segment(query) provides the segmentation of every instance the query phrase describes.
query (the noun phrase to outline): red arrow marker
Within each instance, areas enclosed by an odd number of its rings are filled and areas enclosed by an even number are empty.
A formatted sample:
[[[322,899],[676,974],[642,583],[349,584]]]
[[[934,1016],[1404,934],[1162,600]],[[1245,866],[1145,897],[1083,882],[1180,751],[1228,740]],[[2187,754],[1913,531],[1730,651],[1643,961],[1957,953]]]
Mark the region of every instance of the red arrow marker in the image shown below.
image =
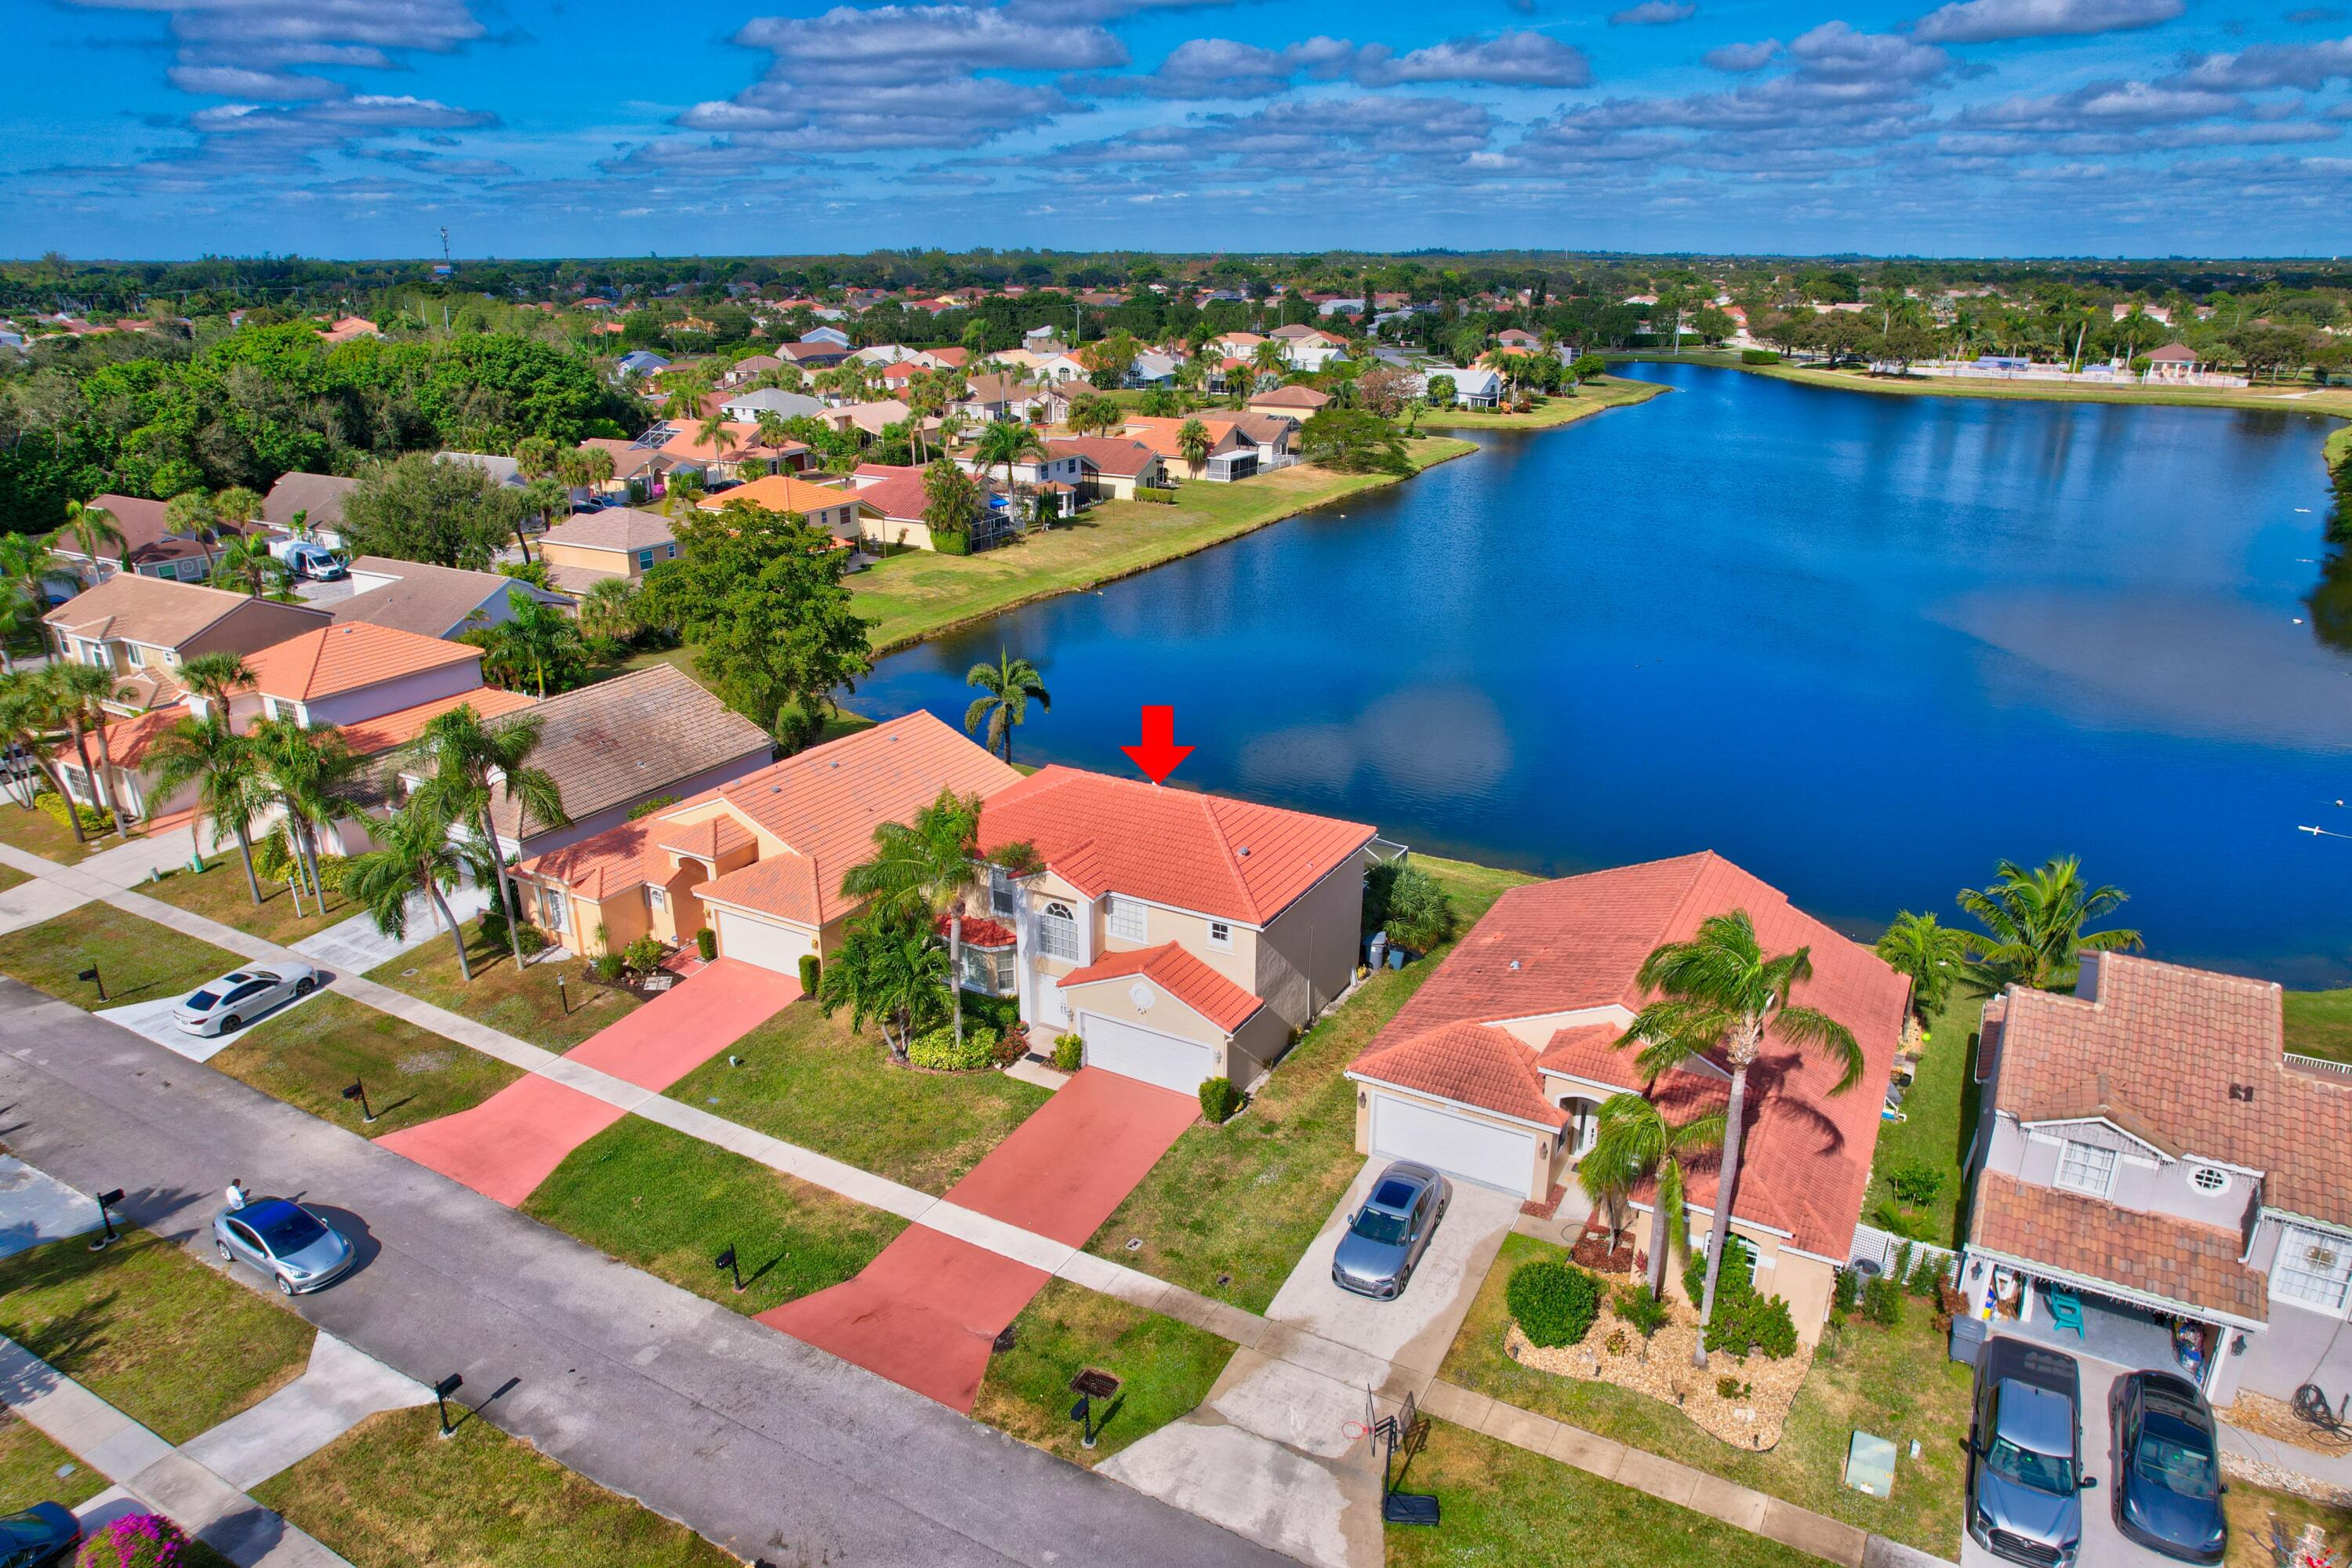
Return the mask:
[[[1173,707],[1165,705],[1146,705],[1141,708],[1140,744],[1120,748],[1155,784],[1160,784],[1195,749],[1192,745],[1177,745],[1173,740]]]

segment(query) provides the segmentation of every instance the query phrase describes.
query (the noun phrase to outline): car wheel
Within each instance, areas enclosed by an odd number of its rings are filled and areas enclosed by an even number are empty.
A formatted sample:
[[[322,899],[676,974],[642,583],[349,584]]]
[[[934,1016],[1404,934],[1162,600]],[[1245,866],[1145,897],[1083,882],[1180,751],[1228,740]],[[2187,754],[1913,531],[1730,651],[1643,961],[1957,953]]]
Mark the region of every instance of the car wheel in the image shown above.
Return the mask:
[[[216,1250],[224,1263],[234,1263],[235,1258],[230,1248],[225,1243],[215,1240]]]
[[[232,1031],[240,1026],[241,1020],[236,1015],[231,1015],[221,1020],[217,1032],[223,1034]]]
[[[294,994],[298,997],[306,995],[315,989],[315,980],[306,977],[297,983],[294,988]]]
[[[289,1279],[282,1274],[275,1276],[276,1286],[280,1294],[289,1298],[296,1292]]]

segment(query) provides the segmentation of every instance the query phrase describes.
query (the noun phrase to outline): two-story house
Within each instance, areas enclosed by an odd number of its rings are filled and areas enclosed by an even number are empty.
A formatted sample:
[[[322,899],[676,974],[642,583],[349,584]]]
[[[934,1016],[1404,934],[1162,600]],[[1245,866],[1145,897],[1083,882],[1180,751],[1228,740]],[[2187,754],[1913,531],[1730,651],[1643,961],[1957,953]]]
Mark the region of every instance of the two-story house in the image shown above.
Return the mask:
[[[1360,942],[1364,852],[1375,833],[1369,826],[1053,765],[987,797],[980,824],[983,853],[1025,843],[1043,860],[1043,871],[1018,880],[992,871],[983,905],[993,931],[967,931],[964,984],[1017,998],[1034,1034],[1079,1034],[1089,1063],[1189,1094],[1212,1076],[1252,1083],[1352,980]]]
[[[698,510],[716,512],[735,505],[745,505],[772,512],[800,515],[811,525],[825,530],[837,541],[855,549],[864,536],[867,520],[879,515],[853,492],[785,473],[760,478],[743,485],[707,497],[698,503]]]
[[[574,515],[541,536],[539,552],[555,584],[570,592],[582,593],[604,578],[621,577],[636,584],[656,563],[677,558],[677,549],[668,519],[657,513],[625,507],[613,507]]]
[[[1972,1310],[2000,1331],[2027,1334],[2126,1365],[2185,1368],[2220,1405],[2243,1388],[2287,1400],[2305,1382],[2338,1392],[2352,1383],[2352,1337],[2344,1332],[2352,1297],[2352,1070],[2284,1052],[2281,988],[2273,984],[2115,954],[2087,953],[2072,996],[2012,985],[1985,1006],[1977,1064],[1982,1096],[1970,1228],[1959,1271]]]
[[[52,553],[68,570],[48,580],[52,593],[69,594],[87,584],[121,573],[173,581],[202,584],[209,579],[218,555],[215,550],[193,531],[171,525],[164,501],[106,492],[93,497],[87,506],[107,513],[122,537],[122,545],[102,544],[94,559],[84,554],[70,534],[61,534],[52,545]],[[240,535],[244,530],[235,525],[220,525],[215,529],[215,538]]]
[[[178,701],[182,689],[175,672],[187,657],[221,650],[247,655],[329,623],[325,610],[125,572],[116,574],[44,616],[44,629],[59,658],[108,669],[118,677],[117,694],[109,706],[129,714]]]

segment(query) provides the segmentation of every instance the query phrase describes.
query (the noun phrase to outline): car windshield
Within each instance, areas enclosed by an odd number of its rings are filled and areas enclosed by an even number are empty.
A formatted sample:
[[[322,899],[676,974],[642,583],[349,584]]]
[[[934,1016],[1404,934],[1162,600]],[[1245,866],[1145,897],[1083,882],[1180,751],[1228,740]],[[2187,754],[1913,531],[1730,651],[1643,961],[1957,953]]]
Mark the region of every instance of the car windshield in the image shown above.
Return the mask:
[[[216,993],[209,988],[194,993],[184,1005],[192,1010],[200,1012],[209,1009],[217,1004],[220,998]]]
[[[2042,1454],[2021,1447],[2007,1438],[1996,1437],[1986,1456],[1986,1463],[1994,1473],[2012,1482],[2038,1491],[2061,1496],[2072,1495],[2076,1489],[2071,1458]]]
[[[2150,1415],[2146,1421],[2135,1461],[2135,1471],[2141,1479],[2182,1497],[2210,1499],[2218,1495],[2219,1481],[2211,1446],[2206,1435],[2187,1424],[2167,1415]]]
[[[1400,1243],[1405,1235],[1407,1221],[1403,1215],[1383,1212],[1368,1206],[1360,1213],[1351,1227],[1353,1234],[1376,1243],[1391,1245]]]
[[[290,1204],[278,1212],[269,1215],[256,1226],[272,1255],[282,1257],[308,1247],[326,1234],[325,1227],[305,1211]]]

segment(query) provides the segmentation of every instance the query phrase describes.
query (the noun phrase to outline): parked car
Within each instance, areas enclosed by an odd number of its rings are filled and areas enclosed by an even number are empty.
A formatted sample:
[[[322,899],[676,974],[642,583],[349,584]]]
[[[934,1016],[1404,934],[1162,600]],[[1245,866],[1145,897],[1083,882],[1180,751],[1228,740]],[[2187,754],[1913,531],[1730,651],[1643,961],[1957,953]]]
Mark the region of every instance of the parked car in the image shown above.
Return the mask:
[[[1997,1556],[2037,1568],[2074,1568],[2082,1539],[2080,1492],[2098,1485],[2080,1464],[2080,1370],[2073,1358],[2013,1337],[2000,1336],[1985,1343],[1979,1359],[1969,1446],[1966,1524],[1972,1537]]]
[[[56,1502],[43,1501],[21,1511],[0,1517],[0,1568],[49,1568],[68,1563],[84,1536],[73,1513]]]
[[[1427,1165],[1397,1161],[1381,1173],[1364,1205],[1352,1218],[1335,1252],[1331,1277],[1339,1289],[1381,1300],[1391,1300],[1402,1292],[1450,1204],[1451,1188],[1445,1178]]]
[[[317,972],[304,964],[287,963],[235,971],[194,991],[173,1010],[173,1022],[184,1031],[199,1036],[216,1036],[228,1032],[285,1003],[308,994],[319,985]]]
[[[2117,1528],[2128,1538],[2158,1553],[2186,1562],[2211,1564],[2224,1561],[2229,1532],[2221,1498],[2227,1489],[2220,1477],[2216,1427],[2209,1405],[2194,1383],[2171,1373],[2153,1370],[2130,1373],[2115,1380],[2109,1401],[2114,1470],[2111,1508]]]
[[[270,1275],[280,1293],[290,1297],[324,1287],[347,1271],[357,1256],[348,1241],[313,1211],[285,1198],[265,1197],[250,1200],[241,1207],[224,1207],[214,1215],[213,1229],[217,1251],[226,1263],[245,1263]]]

